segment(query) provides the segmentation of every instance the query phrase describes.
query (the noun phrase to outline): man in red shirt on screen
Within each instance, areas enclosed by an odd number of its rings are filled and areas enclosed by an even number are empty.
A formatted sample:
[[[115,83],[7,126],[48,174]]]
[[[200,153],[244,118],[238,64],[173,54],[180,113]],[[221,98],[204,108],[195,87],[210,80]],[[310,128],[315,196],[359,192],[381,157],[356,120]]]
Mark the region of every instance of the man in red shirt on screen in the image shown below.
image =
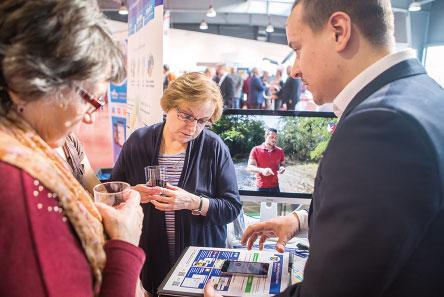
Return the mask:
[[[277,130],[273,128],[268,128],[265,134],[265,142],[258,146],[256,146],[251,150],[248,162],[247,170],[256,173],[256,183],[258,191],[271,193],[276,192],[280,192],[278,177],[278,174],[284,173],[285,169],[285,158],[283,149],[277,146],[276,145],[278,137]]]

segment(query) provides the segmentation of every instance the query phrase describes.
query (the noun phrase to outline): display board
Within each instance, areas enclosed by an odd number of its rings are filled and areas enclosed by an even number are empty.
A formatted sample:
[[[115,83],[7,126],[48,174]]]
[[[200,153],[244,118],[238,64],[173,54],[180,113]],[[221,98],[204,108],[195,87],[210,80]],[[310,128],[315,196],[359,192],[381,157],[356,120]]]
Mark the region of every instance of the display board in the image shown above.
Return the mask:
[[[128,66],[127,119],[126,123],[128,131],[127,136],[132,133],[135,129],[156,123],[162,120],[162,111],[159,104],[163,89],[162,85],[163,65],[163,0],[129,0],[128,5],[129,9],[128,22]]]

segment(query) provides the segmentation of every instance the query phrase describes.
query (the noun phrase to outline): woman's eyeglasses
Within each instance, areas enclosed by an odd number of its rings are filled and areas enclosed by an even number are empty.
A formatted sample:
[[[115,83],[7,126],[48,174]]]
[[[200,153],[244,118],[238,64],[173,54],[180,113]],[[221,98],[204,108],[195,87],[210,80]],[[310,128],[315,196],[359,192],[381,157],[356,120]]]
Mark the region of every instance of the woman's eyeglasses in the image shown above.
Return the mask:
[[[201,127],[205,126],[206,125],[211,125],[211,120],[203,119],[198,119],[191,115],[180,111],[178,107],[176,107],[177,115],[178,119],[179,119],[187,123],[192,123],[196,121],[198,126]]]
[[[85,90],[79,87],[77,87],[77,91],[78,93],[81,97],[83,99],[90,104],[94,106],[94,110],[91,112],[94,112],[98,110],[104,106],[105,105],[105,101],[103,97],[98,97],[91,95]]]

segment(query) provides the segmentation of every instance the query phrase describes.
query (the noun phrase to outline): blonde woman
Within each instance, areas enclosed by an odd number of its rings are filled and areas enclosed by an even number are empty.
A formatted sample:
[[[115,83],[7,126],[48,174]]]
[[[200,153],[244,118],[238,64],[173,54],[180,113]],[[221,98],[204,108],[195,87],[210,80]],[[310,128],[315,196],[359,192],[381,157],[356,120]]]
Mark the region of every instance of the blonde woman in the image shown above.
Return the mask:
[[[227,234],[226,225],[235,220],[241,209],[234,166],[227,147],[217,135],[204,127],[219,120],[222,113],[223,100],[218,87],[212,80],[201,73],[186,73],[171,83],[161,99],[161,105],[166,115],[165,122],[142,128],[134,132],[124,145],[113,171],[112,179],[127,181],[141,193],[145,217],[140,244],[149,256],[142,271],[142,281],[145,288],[151,293],[155,293],[162,280],[185,248],[191,245],[215,247],[224,247]],[[158,164],[166,166],[168,183],[165,188],[157,187],[145,187],[144,167]]]

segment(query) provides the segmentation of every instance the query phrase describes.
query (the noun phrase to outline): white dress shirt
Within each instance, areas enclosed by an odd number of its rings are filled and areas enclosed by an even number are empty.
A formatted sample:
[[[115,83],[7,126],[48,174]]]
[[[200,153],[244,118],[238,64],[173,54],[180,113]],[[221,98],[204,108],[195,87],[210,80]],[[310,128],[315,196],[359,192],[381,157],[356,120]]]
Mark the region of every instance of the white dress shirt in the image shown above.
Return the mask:
[[[409,59],[416,58],[415,53],[411,50],[405,50],[400,52],[390,54],[382,58],[367,68],[358,75],[351,81],[347,84],[345,88],[337,95],[333,102],[333,110],[336,116],[340,119],[343,113],[351,101],[361,90],[378,76],[391,67],[405,60]]]

